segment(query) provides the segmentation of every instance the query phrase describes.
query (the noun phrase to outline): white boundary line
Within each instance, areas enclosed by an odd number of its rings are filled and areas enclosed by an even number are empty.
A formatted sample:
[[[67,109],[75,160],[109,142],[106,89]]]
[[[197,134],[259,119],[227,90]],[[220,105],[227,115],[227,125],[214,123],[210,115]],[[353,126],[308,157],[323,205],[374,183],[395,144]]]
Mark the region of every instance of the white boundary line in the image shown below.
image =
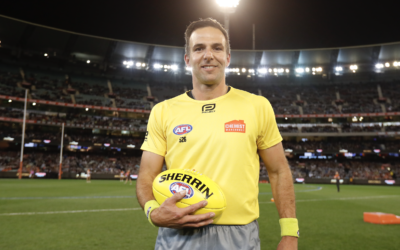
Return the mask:
[[[28,215],[38,215],[59,214],[79,213],[98,212],[107,212],[126,211],[130,211],[141,210],[141,208],[121,208],[119,209],[105,209],[85,210],[81,210],[59,211],[37,212],[10,213],[6,213],[0,214],[0,216],[7,216]],[[331,199],[314,199],[300,200],[296,200],[296,202],[309,202],[322,201],[343,200],[353,200],[372,199],[387,198],[391,198],[400,197],[400,195],[387,195],[383,196],[376,196],[354,197],[335,198]],[[273,204],[273,202],[259,202],[259,204]]]
[[[122,208],[120,209],[105,209],[85,210],[78,210],[62,211],[58,211],[38,212],[34,212],[14,213],[6,213],[0,214],[0,216],[7,216],[26,215],[38,215],[57,214],[61,214],[76,213],[95,212],[107,212],[124,211],[141,210],[141,208]]]
[[[296,203],[301,202],[308,202],[321,201],[325,201],[342,200],[355,200],[370,199],[387,198],[391,198],[400,197],[400,195],[387,195],[385,196],[374,196],[356,197],[345,197],[341,198],[325,199],[312,199],[300,200],[296,200]],[[269,201],[267,202],[259,202],[259,204],[264,204],[275,203]]]
[[[0,197],[0,200],[28,200],[47,199],[94,199],[113,198],[134,198],[137,196],[73,196],[71,197]]]

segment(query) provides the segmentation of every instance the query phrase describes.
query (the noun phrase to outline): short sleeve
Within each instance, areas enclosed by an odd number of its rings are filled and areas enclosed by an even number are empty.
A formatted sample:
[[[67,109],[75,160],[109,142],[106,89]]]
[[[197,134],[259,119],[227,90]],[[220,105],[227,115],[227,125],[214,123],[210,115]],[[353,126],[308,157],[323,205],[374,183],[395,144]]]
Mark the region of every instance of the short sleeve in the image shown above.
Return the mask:
[[[164,157],[166,153],[166,137],[163,126],[163,122],[165,114],[163,112],[163,108],[161,104],[157,104],[151,111],[147,127],[147,129],[144,141],[141,147],[141,150],[148,151],[155,153]]]
[[[267,99],[263,97],[259,97],[261,102],[258,102],[257,112],[258,114],[258,131],[257,144],[257,148],[261,150],[269,148],[277,144],[282,141],[282,137],[280,134],[276,121],[275,115],[272,107],[270,103]]]

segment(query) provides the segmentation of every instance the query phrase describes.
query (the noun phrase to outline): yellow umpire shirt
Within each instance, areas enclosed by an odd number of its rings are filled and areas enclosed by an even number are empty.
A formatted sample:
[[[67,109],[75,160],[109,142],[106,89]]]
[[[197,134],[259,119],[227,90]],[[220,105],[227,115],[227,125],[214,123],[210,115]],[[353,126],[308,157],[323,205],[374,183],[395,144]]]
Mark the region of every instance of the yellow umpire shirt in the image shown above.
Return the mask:
[[[164,157],[168,169],[193,169],[206,175],[220,185],[224,192],[227,202],[227,207],[220,218],[214,221],[214,224],[229,225],[242,225],[250,223],[259,217],[258,194],[258,186],[260,165],[257,150],[266,149],[279,143],[282,139],[277,126],[274,113],[270,103],[266,98],[240,90],[232,88],[228,93],[213,100],[201,101],[192,99],[185,93],[174,98],[159,103],[152,109],[149,120],[145,140],[141,149],[155,153]]]

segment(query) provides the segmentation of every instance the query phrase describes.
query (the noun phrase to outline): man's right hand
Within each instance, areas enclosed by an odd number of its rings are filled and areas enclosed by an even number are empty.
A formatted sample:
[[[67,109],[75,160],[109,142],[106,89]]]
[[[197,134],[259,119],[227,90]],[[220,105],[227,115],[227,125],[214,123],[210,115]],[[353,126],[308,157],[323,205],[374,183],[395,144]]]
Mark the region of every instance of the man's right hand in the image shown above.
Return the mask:
[[[208,225],[213,222],[212,217],[216,216],[213,212],[197,215],[191,215],[196,211],[201,208],[205,207],[207,205],[207,201],[203,201],[189,206],[185,208],[178,208],[175,204],[179,201],[186,195],[186,191],[182,191],[175,194],[171,197],[167,199],[163,202],[159,208],[153,210],[149,216],[151,216],[151,219],[154,225],[161,227],[176,228],[176,229],[188,227],[200,227]]]

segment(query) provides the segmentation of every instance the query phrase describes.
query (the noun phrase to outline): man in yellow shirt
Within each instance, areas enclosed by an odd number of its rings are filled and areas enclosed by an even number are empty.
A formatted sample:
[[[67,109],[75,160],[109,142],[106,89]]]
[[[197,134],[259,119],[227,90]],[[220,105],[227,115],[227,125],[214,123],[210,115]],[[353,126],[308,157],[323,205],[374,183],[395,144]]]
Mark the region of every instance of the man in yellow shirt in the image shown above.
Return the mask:
[[[160,227],[155,249],[260,249],[257,219],[259,215],[258,199],[259,161],[260,155],[268,170],[273,194],[280,218],[282,239],[277,249],[297,249],[298,226],[295,211],[295,203],[292,176],[284,154],[280,135],[277,127],[273,110],[267,99],[227,86],[225,80],[225,70],[230,64],[230,51],[228,33],[217,21],[210,18],[191,23],[185,32],[186,42],[185,62],[187,66],[192,68],[192,76],[193,90],[156,105],[151,112],[146,137],[141,149],[144,150],[137,184],[137,197],[151,223]],[[190,215],[207,204],[202,202],[183,209],[177,208],[175,203],[184,197],[184,193],[177,193],[160,205],[155,202],[152,192],[152,181],[161,172],[164,160],[168,169],[180,168],[193,169],[208,176],[220,185],[227,199],[227,207],[222,216],[214,219],[214,214]]]

